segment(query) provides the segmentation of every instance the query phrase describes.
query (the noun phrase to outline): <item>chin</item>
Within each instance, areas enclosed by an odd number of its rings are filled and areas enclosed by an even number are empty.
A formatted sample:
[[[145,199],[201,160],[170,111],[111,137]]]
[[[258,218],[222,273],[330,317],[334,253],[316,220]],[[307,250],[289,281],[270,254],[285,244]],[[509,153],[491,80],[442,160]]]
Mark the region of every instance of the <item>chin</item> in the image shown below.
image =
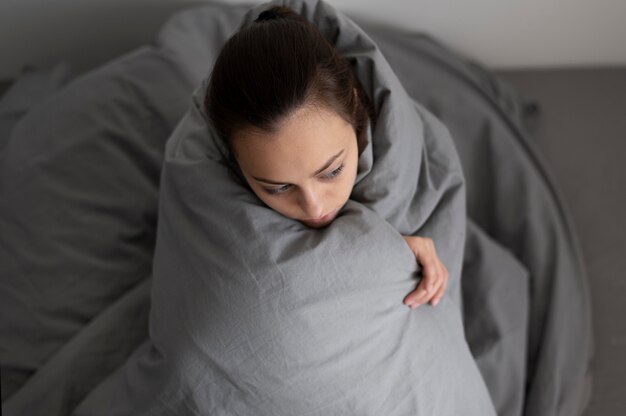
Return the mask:
[[[332,220],[330,220],[323,223],[313,223],[305,221],[300,221],[302,222],[306,225],[311,228],[323,228],[331,224],[332,222]]]

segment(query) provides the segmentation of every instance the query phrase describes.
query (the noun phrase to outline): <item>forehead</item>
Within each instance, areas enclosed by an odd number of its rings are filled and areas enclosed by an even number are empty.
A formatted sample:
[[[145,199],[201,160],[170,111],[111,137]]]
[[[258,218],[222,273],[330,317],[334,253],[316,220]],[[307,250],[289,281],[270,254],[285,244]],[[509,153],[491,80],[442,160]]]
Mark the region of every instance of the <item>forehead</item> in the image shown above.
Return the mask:
[[[275,133],[264,133],[256,131],[245,131],[234,137],[233,142],[241,167],[256,175],[265,175],[269,172],[274,174],[277,179],[281,175],[293,175],[301,171],[305,174],[309,174],[322,166],[327,160],[356,139],[353,127],[336,113],[329,110],[304,107],[296,111],[282,123]]]

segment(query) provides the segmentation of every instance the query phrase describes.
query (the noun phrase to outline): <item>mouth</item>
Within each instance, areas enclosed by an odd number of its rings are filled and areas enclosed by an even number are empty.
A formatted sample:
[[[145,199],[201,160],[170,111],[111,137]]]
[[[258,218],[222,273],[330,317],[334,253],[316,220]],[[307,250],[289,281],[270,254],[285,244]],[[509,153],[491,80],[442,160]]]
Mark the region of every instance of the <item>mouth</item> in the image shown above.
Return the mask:
[[[340,209],[335,209],[335,210],[330,212],[330,213],[325,214],[324,216],[313,219],[308,219],[302,221],[309,224],[311,224],[318,225],[323,224],[333,219],[336,214],[339,210]]]

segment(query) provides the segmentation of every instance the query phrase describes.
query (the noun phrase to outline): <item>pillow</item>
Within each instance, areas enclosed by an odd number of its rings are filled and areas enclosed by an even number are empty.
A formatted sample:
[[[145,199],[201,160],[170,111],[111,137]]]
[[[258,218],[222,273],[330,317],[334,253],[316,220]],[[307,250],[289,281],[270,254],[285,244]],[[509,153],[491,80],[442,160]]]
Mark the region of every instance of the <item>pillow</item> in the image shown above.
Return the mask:
[[[173,42],[188,30],[173,17],[163,28],[155,46],[146,46],[119,57],[79,77],[22,118],[7,142],[6,162],[0,165],[0,277],[0,302],[4,307],[0,322],[0,351],[3,411],[21,414],[66,414],[104,377],[123,362],[134,348],[147,337],[150,279],[157,221],[159,179],[166,140],[187,108],[200,76],[210,69],[211,61],[195,44]],[[234,29],[247,6],[205,5],[204,25]],[[21,88],[15,91],[15,102],[32,101]],[[212,17],[218,9],[222,13],[218,19]]]
[[[17,121],[33,107],[66,84],[72,76],[70,66],[67,62],[61,62],[53,66],[40,68],[26,67],[20,73],[17,78],[2,95],[0,99],[0,161],[8,141],[10,133]]]
[[[2,364],[2,401],[6,400],[54,353],[111,303],[150,275],[156,228],[158,185],[165,141],[187,106],[193,85],[178,72],[175,64],[155,48],[143,47],[78,78],[34,107],[12,128],[0,169],[0,296],[3,312],[0,318],[0,360]],[[19,110],[44,93],[46,85],[28,83],[34,88],[28,92],[20,81],[3,102]],[[48,81],[64,79],[65,70],[61,65]],[[51,90],[59,83],[52,81]]]

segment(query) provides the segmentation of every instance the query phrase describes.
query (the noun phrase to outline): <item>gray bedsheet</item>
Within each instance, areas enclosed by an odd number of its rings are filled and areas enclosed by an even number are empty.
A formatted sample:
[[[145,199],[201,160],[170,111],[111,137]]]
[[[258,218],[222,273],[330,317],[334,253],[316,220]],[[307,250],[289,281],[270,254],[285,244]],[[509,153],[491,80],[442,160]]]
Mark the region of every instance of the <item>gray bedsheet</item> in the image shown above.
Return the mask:
[[[150,340],[138,347],[128,362],[88,395],[78,414],[191,414],[426,414],[579,415],[586,402],[591,334],[587,293],[573,236],[550,181],[524,141],[514,117],[503,112],[468,65],[426,37],[392,39],[374,28],[366,29],[376,44],[348,19],[321,2],[286,2],[317,23],[352,60],[357,73],[376,103],[377,117],[350,202],[329,230],[309,230],[264,207],[222,164],[225,150],[212,134],[199,107],[203,89],[196,89],[190,109],[167,144],[161,180],[158,235],[153,267],[153,281],[145,280],[111,304],[70,340],[2,407],[7,414],[65,414],[73,408],[92,387],[124,358],[123,352],[101,367],[87,360],[109,334],[133,334],[125,349],[139,341],[151,282]],[[223,41],[237,28],[246,8],[216,5],[178,14],[161,32],[158,52],[168,56],[190,85],[199,85]],[[400,301],[417,282],[415,261],[399,234],[432,235],[453,280],[441,306],[410,311]],[[444,121],[445,128],[422,104]],[[165,103],[150,103],[162,111]],[[395,75],[380,51],[386,53]],[[465,218],[466,191],[469,220]]]

